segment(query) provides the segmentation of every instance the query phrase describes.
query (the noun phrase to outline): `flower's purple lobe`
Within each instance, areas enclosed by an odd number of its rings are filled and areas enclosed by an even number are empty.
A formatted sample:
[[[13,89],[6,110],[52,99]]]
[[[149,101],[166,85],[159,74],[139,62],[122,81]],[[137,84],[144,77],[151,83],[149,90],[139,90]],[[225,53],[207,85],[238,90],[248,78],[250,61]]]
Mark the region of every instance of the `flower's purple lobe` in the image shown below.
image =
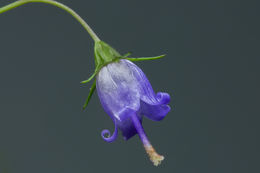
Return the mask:
[[[169,94],[160,92],[155,94],[150,83],[140,68],[128,60],[124,59],[120,59],[106,65],[101,68],[96,77],[96,87],[100,101],[105,111],[112,119],[115,125],[114,133],[111,136],[109,130],[103,130],[102,135],[103,139],[108,142],[113,142],[116,138],[118,133],[118,129],[122,130],[122,134],[126,140],[138,133],[140,138],[143,143],[146,150],[154,164],[157,166],[164,158],[156,153],[145,134],[142,125],[142,117],[145,116],[150,119],[156,121],[161,121],[170,110],[170,106],[166,104],[170,103],[170,98]]]

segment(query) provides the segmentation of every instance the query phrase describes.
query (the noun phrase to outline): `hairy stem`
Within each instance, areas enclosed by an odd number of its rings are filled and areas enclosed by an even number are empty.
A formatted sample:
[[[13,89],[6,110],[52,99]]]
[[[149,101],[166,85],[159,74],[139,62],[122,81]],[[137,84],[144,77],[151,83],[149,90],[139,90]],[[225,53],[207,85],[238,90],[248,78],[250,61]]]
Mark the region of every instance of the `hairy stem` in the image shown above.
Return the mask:
[[[67,6],[59,2],[52,0],[19,0],[17,1],[12,3],[1,8],[0,9],[0,14],[15,8],[28,3],[44,3],[53,5],[64,10],[73,16],[85,29],[90,35],[95,42],[101,40],[98,37],[86,22],[73,10]]]

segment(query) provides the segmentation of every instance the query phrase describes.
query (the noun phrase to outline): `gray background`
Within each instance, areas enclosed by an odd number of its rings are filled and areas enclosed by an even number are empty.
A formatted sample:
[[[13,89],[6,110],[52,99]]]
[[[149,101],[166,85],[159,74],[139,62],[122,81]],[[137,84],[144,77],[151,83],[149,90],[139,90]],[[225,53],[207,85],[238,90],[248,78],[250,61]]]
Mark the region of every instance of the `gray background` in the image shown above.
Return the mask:
[[[162,122],[153,122],[144,118],[144,127],[153,145],[166,159],[159,168],[152,166],[137,135],[127,142],[120,136],[114,143],[108,144],[101,138],[100,133],[105,127],[113,131],[114,125],[109,117],[104,112],[95,93],[85,113],[80,110],[87,95],[90,85],[80,86],[79,82],[87,78],[94,71],[93,42],[80,24],[64,11],[46,4],[29,4],[0,15],[0,81],[0,173],[70,173],[103,172],[128,173],[132,172],[221,173],[248,173],[259,172],[259,131],[258,127],[259,117],[259,29],[259,4],[253,1],[244,1],[168,0],[142,0],[80,0],[74,1],[64,0],[63,2],[78,12],[93,28],[101,39],[107,42],[123,54],[131,51],[135,57],[160,55],[166,53],[167,57],[162,60],[136,63],[143,69],[156,91],[168,91],[172,98],[171,105],[173,109]],[[12,0],[1,0],[0,6],[8,4]]]

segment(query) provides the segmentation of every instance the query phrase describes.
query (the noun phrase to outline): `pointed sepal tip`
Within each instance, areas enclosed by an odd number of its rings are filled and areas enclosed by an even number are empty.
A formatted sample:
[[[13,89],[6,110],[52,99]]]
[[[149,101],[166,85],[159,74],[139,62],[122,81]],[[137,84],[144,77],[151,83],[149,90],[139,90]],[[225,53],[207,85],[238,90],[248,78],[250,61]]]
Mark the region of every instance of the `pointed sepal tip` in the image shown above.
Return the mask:
[[[140,61],[153,60],[160,59],[166,56],[166,54],[161,55],[152,57],[142,57],[136,58],[126,57],[125,59],[132,61]]]
[[[85,105],[84,103],[82,110],[83,108],[83,112],[85,110],[94,92],[96,88],[96,80],[95,80],[92,85],[90,89],[90,90],[89,94],[85,102]]]

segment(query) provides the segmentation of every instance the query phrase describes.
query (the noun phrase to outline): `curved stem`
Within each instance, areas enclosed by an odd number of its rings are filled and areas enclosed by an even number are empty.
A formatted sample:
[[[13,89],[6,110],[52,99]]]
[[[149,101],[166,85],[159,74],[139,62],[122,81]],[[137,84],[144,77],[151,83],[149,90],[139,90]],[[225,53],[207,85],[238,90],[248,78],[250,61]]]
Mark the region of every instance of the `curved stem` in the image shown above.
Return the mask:
[[[86,30],[90,35],[95,42],[100,41],[100,39],[98,37],[86,22],[73,10],[67,6],[63,4],[53,0],[19,0],[17,1],[12,3],[1,8],[0,9],[0,14],[15,8],[28,3],[44,3],[53,5],[60,8],[64,10],[73,16]]]

